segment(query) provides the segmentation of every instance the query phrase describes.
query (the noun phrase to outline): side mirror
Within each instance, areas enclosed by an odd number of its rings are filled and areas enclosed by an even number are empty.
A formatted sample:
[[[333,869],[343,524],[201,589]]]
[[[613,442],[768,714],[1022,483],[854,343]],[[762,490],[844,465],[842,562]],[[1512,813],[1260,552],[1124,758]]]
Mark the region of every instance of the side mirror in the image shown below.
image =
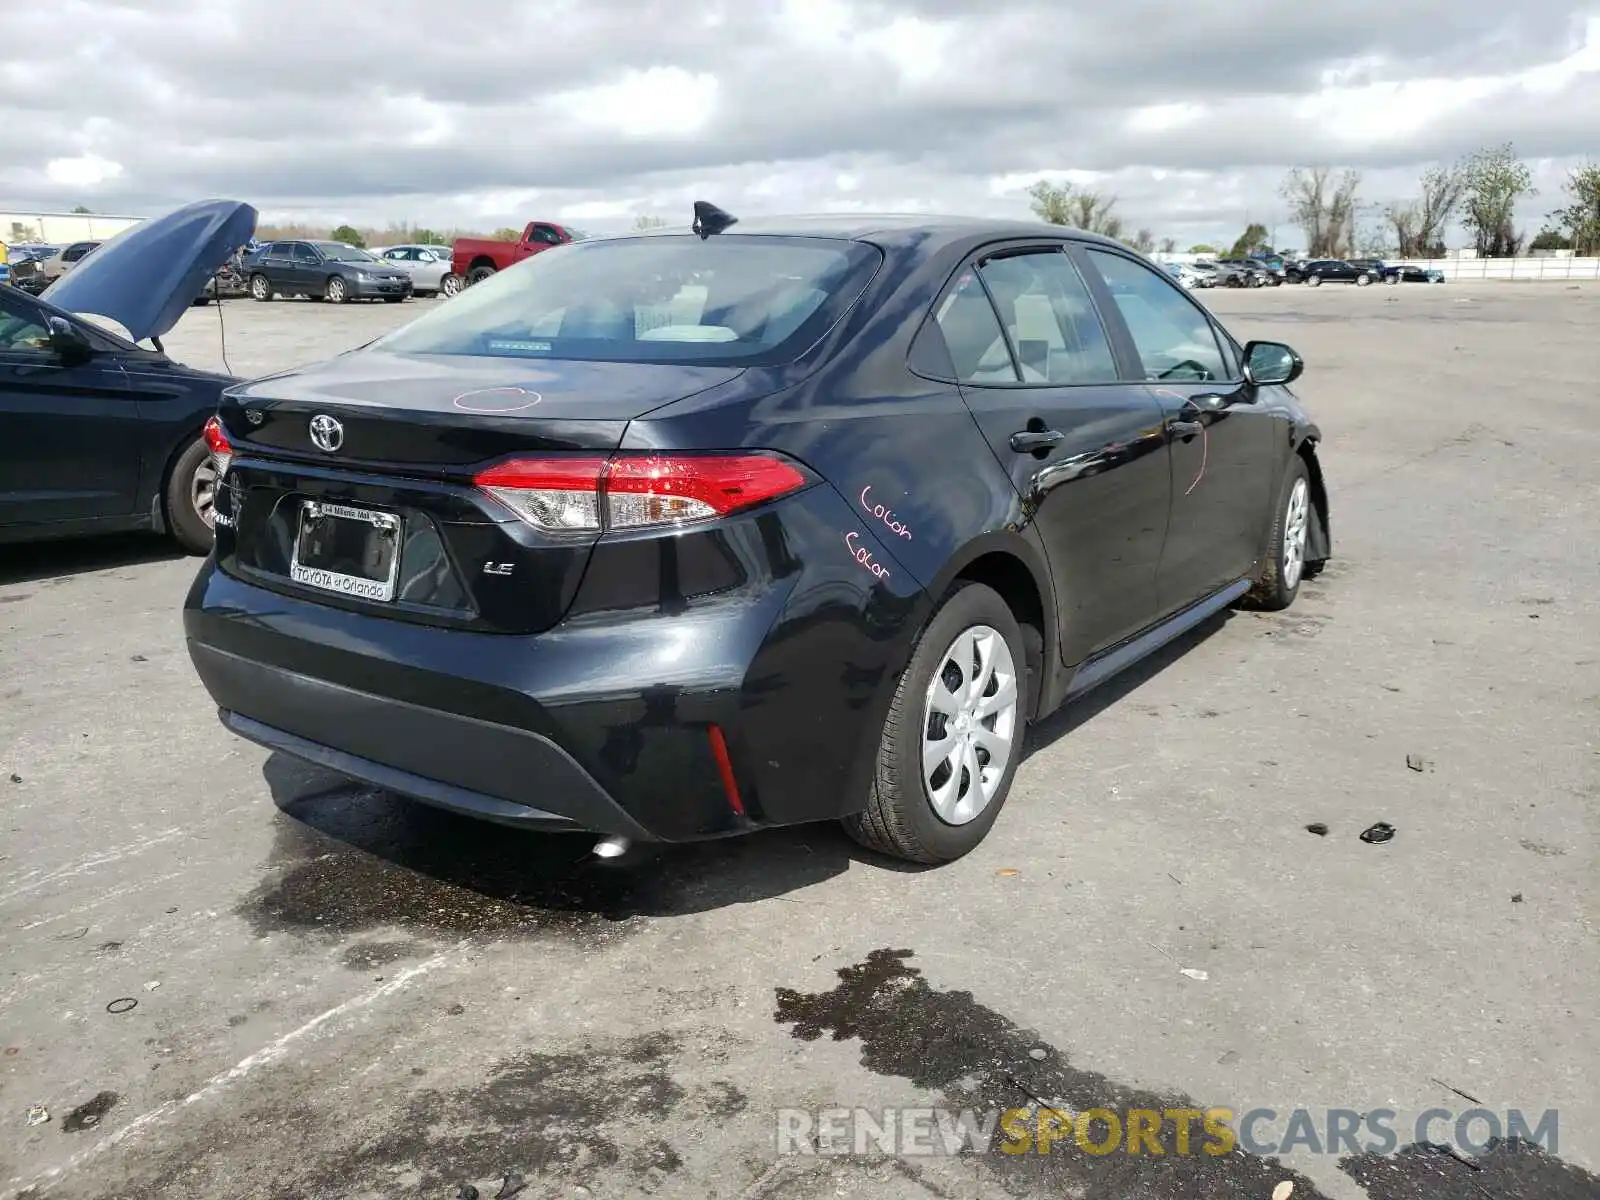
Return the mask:
[[[57,316],[50,316],[47,321],[51,349],[68,365],[75,365],[86,361],[93,356],[94,349],[80,331],[64,318]]]
[[[1304,363],[1298,354],[1286,344],[1253,340],[1244,347],[1244,375],[1247,381],[1258,386],[1290,384],[1303,373]]]

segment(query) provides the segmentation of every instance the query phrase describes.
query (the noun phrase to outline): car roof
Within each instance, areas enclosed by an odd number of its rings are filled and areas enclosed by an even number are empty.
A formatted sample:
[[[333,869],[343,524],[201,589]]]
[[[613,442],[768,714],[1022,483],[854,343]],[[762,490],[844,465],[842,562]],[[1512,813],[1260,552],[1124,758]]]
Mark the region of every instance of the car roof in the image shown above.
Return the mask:
[[[779,215],[744,218],[715,237],[786,236],[868,241],[880,244],[937,241],[952,242],[980,237],[1006,238],[1067,237],[1098,244],[1121,246],[1111,239],[1071,227],[1034,221],[932,214],[851,214]],[[611,235],[618,238],[684,235],[688,227],[667,227]]]

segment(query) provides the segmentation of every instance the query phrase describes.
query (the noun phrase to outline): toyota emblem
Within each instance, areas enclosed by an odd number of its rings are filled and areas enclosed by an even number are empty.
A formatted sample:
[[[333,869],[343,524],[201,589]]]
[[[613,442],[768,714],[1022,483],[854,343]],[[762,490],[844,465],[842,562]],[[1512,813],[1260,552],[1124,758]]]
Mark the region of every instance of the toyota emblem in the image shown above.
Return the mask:
[[[310,420],[309,431],[313,444],[322,451],[331,453],[339,450],[343,443],[344,431],[341,422],[331,416],[319,413]]]

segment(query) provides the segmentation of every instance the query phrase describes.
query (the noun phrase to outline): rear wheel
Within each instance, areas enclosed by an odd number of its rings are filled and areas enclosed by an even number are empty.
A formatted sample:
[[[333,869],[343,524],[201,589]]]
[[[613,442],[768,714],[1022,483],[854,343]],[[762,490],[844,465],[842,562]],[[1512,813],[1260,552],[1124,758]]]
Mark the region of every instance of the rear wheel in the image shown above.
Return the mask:
[[[1294,601],[1306,572],[1312,510],[1308,472],[1304,460],[1295,453],[1280,492],[1271,536],[1261,569],[1247,598],[1252,607],[1269,611],[1286,610]]]
[[[496,269],[491,266],[481,265],[473,268],[467,273],[466,284],[470,286],[479,283],[493,275]]]
[[[336,304],[343,304],[348,298],[347,287],[342,277],[332,276],[327,281],[325,288],[325,297],[328,302]]]
[[[269,280],[263,274],[256,274],[251,277],[250,284],[250,292],[253,299],[260,302],[270,301],[273,297],[273,289]]]
[[[168,528],[176,541],[190,553],[200,555],[209,553],[214,543],[213,516],[217,475],[214,462],[203,439],[197,438],[177,459],[169,476],[164,499]]]
[[[1387,275],[1384,280],[1386,285],[1398,285],[1401,281],[1399,274],[1396,273]]]
[[[849,834],[868,848],[914,862],[940,864],[964,856],[981,842],[999,815],[1020,759],[1025,723],[1022,698],[1026,680],[1025,651],[1021,630],[1005,601],[989,587],[969,582],[952,591],[922,633],[892,700],[883,730],[871,792],[865,810],[843,821]]]

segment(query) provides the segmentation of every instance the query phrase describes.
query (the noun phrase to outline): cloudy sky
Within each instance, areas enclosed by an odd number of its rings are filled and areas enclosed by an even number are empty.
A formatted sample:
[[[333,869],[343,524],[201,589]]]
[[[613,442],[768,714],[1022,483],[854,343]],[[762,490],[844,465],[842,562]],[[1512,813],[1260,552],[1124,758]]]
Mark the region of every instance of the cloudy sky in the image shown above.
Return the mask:
[[[1235,236],[1249,219],[1277,228],[1279,244],[1297,244],[1276,186],[1292,162],[1360,167],[1369,202],[1407,195],[1425,164],[1507,140],[1533,165],[1541,192],[1518,215],[1535,232],[1573,161],[1600,153],[1600,0],[1364,0],[1295,4],[1279,0],[586,0],[53,0],[0,4],[0,208],[144,214],[208,194],[253,201],[266,219],[487,228],[551,217],[606,231],[645,213],[685,221],[692,199],[705,197],[736,213],[842,210],[1026,214],[1026,186],[1040,178],[1082,182],[1116,194],[1126,223],[1187,243]]]

